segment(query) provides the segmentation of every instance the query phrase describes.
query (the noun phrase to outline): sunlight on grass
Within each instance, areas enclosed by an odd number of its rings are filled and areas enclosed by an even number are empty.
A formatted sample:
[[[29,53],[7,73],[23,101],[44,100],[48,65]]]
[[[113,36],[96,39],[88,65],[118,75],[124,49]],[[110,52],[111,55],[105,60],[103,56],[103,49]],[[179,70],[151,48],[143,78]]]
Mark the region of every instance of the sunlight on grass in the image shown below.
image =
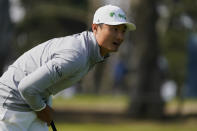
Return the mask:
[[[181,111],[181,115],[182,114],[197,113],[197,100],[195,99],[184,99],[183,101],[177,100],[179,99],[175,99],[171,101],[166,104],[166,111],[169,113],[176,113],[178,110]]]
[[[57,108],[72,107],[76,107],[87,108],[85,107],[92,108],[100,108],[98,107],[108,108],[125,109],[128,105],[129,101],[128,96],[122,96],[124,95],[119,96],[105,95],[77,95],[71,98],[66,98],[58,97],[54,98],[53,103],[53,107]]]
[[[73,97],[67,98],[59,97],[55,97],[53,100],[53,107],[57,109],[69,108],[71,109],[75,108],[76,109],[82,109],[87,110],[85,109],[96,110],[100,109],[103,110],[109,110],[121,112],[127,110],[129,105],[129,100],[130,102],[129,96],[125,95],[97,95],[84,94],[80,95],[74,95]],[[181,107],[181,110],[183,114],[187,114],[189,112],[193,113],[197,112],[197,104],[196,99],[185,99],[182,104],[178,99],[175,99],[171,101],[167,103],[166,102],[165,112],[169,114],[177,114],[175,113],[179,110],[178,107]]]
[[[105,124],[99,123],[62,123],[57,123],[57,126],[58,130],[63,131],[196,131],[197,129],[197,125],[193,122],[189,121],[184,123],[185,122],[172,122],[164,123],[145,121],[141,121],[143,122],[138,122],[122,123],[118,124],[118,123]]]
[[[181,121],[160,122],[154,121],[134,121],[130,122],[110,123],[60,123],[56,122],[56,127],[57,125],[58,130],[63,131],[197,131],[197,123],[196,125],[197,120],[193,119],[187,119],[189,120]],[[126,109],[129,103],[129,97],[125,95],[120,95],[116,96],[110,95],[89,95],[85,94],[83,95],[76,95],[70,98],[66,98],[58,97],[54,98],[53,107],[58,108],[67,108],[71,107],[74,108],[79,109],[79,106],[82,110],[83,108],[92,109],[98,109],[100,108],[109,109],[109,111],[116,110],[122,111],[122,110]],[[178,99],[177,101],[176,99],[172,101],[167,103],[166,107],[171,110],[174,109],[175,111],[178,104]],[[188,106],[186,107],[191,107],[196,106],[197,108],[196,100],[185,100],[183,104]],[[51,128],[50,131],[52,131]]]

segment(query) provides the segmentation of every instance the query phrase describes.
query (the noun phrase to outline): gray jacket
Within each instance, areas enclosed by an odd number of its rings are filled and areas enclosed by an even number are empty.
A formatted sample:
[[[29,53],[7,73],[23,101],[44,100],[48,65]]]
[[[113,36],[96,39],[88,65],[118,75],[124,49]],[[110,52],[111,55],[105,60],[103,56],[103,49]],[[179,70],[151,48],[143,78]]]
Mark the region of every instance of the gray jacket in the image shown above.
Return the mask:
[[[11,110],[22,111],[29,111],[33,110],[38,111],[42,109],[46,106],[46,102],[50,95],[54,95],[59,92],[68,87],[79,81],[95,64],[104,60],[104,59],[100,54],[100,49],[93,33],[92,32],[84,31],[84,32],[70,36],[52,39],[37,46],[26,52],[15,61],[2,76],[0,79],[0,107],[7,108]]]

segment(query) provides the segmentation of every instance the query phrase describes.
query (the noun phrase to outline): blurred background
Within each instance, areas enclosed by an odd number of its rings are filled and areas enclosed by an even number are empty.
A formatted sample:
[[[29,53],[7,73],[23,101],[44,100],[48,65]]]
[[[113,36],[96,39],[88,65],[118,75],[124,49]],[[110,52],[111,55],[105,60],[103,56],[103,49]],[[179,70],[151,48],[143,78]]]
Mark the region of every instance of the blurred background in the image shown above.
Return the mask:
[[[171,130],[174,131],[197,130],[197,99],[196,101],[197,93],[197,25],[197,1],[195,0],[55,0],[36,0],[32,1],[20,0],[0,0],[0,76],[6,70],[10,64],[26,51],[39,44],[55,37],[61,37],[78,33],[91,28],[94,12],[99,7],[108,4],[116,5],[122,8],[126,13],[131,21],[135,23],[137,27],[136,31],[127,33],[124,43],[120,48],[119,52],[111,55],[105,63],[100,63],[86,76],[77,84],[54,96],[53,106],[55,110],[55,119],[57,126],[60,130],[83,131],[112,130],[116,131],[121,130],[127,131],[132,130],[142,131],[146,130],[157,131]],[[116,122],[116,126],[112,125]]]

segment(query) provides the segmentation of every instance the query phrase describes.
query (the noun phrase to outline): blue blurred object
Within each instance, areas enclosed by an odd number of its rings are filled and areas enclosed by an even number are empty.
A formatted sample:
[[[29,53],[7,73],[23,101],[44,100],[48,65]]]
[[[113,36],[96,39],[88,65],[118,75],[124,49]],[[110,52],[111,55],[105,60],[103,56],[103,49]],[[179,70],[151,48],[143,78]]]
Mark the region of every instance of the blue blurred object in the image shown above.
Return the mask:
[[[124,61],[122,60],[117,60],[119,61],[115,64],[114,69],[114,84],[113,88],[117,91],[118,89],[119,91],[128,90],[125,88],[127,88],[125,84],[125,77],[128,72],[127,66],[126,65]]]
[[[121,80],[122,82],[122,78],[123,79],[125,75],[128,71],[125,64],[121,61],[119,61],[115,67],[115,80],[118,84]]]
[[[185,92],[187,97],[197,97],[197,33],[194,33],[190,34],[188,41],[188,70],[187,74],[188,73],[187,77],[186,92]]]

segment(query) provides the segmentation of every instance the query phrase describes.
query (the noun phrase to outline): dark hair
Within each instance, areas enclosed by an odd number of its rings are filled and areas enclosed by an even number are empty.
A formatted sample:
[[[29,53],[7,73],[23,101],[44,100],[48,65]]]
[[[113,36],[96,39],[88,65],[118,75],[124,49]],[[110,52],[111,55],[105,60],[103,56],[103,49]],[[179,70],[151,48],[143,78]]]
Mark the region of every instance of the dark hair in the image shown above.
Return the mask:
[[[104,23],[102,23],[98,24],[99,27],[102,28],[103,24]],[[88,29],[88,31],[92,31],[93,33],[93,31],[91,27]]]
[[[97,25],[102,28],[103,24],[104,23],[100,23],[100,24]]]

